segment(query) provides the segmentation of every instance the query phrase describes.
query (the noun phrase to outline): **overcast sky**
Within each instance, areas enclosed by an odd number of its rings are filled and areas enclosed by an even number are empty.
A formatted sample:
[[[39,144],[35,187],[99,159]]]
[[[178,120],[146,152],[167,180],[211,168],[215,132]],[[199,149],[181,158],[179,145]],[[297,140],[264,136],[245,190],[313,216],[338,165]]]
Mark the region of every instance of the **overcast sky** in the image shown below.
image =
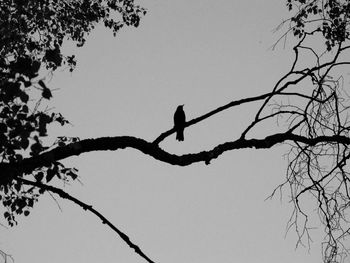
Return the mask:
[[[173,126],[173,114],[178,104],[185,104],[187,119],[192,119],[231,101],[268,92],[279,78],[290,68],[292,51],[280,44],[275,52],[269,49],[283,32],[273,33],[273,29],[288,16],[283,0],[215,0],[149,0],[139,2],[149,10],[138,28],[127,28],[115,37],[100,26],[93,32],[83,48],[77,49],[67,44],[66,52],[76,54],[79,64],[74,72],[59,71],[46,83],[53,90],[55,111],[61,112],[73,124],[63,128],[55,125],[48,133],[59,137],[63,135],[85,138],[107,136],[130,135],[151,141]],[[162,163],[134,150],[120,150],[116,152],[89,153],[65,160],[65,165],[79,168],[80,181],[63,189],[94,207],[128,235],[156,263],[204,263],[223,262],[268,263],[320,262],[321,256],[320,236],[322,229],[312,230],[314,242],[309,253],[307,247],[295,250],[296,236],[292,230],[285,238],[285,229],[292,208],[286,194],[282,201],[277,197],[271,201],[264,201],[276,186],[284,180],[287,162],[283,157],[287,147],[277,147],[271,150],[243,150],[226,153],[207,166],[203,162],[189,167],[177,167]],[[0,227],[0,248],[14,257],[16,263],[56,263],[69,262],[76,263],[109,262],[140,263],[145,261],[137,255],[113,232],[93,215],[68,201],[57,198],[61,211],[52,197],[46,193],[28,217],[19,219],[19,225],[11,229]],[[185,130],[185,142],[177,142],[173,134],[160,145],[167,151],[178,154],[208,150],[219,143],[236,139],[255,114],[256,104],[228,110]],[[261,135],[275,132],[263,129]]]

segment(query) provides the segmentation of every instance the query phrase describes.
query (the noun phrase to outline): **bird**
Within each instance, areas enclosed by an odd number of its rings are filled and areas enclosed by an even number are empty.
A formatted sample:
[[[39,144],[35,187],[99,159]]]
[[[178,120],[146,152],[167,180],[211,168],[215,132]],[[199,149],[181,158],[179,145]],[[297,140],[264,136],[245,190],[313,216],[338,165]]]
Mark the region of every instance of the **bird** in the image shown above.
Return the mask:
[[[179,105],[176,110],[174,116],[174,127],[176,131],[176,139],[179,141],[184,141],[184,131],[186,120],[185,113],[183,109],[183,106],[185,105]]]

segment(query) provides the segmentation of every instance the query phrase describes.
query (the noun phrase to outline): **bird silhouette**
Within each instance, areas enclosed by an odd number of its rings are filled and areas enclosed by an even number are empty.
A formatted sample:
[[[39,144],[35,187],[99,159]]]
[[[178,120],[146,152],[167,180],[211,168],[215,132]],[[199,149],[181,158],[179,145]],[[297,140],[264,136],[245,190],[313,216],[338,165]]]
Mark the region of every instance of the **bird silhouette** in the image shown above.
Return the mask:
[[[184,141],[184,131],[186,119],[184,109],[183,111],[183,106],[185,105],[179,105],[176,110],[174,116],[174,127],[176,131],[176,139],[179,141]]]

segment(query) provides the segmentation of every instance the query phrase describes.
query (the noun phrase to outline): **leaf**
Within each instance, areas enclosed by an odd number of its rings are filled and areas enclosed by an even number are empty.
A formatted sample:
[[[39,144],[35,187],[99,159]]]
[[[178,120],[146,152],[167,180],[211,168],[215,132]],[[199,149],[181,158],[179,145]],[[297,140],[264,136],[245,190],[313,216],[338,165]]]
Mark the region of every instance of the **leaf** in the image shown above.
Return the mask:
[[[38,128],[39,133],[39,137],[40,136],[42,137],[47,136],[47,132],[46,123],[40,122],[39,125],[39,130]]]
[[[34,205],[34,200],[32,199],[28,199],[28,205],[29,207],[33,207]]]
[[[25,150],[26,149],[27,149],[29,145],[29,141],[28,138],[24,137],[22,137],[20,142],[21,148]]]
[[[43,148],[41,144],[39,143],[41,142],[37,142],[33,144],[32,144],[30,148],[31,148],[31,155],[35,156],[37,155],[41,152]]]
[[[39,61],[33,61],[32,65],[32,69],[34,72],[38,72],[40,68],[41,64],[41,62]]]
[[[22,185],[20,183],[16,183],[15,185],[14,183],[14,187],[18,193],[19,191],[20,193],[21,187]]]
[[[29,110],[27,105],[23,105],[21,109],[21,112],[26,113],[28,113]]]
[[[43,89],[46,89],[47,87],[45,83],[44,84],[43,80],[39,80],[38,83]]]
[[[62,60],[62,56],[58,45],[57,47],[56,45],[55,49],[51,49],[46,51],[45,57],[46,61],[51,62],[57,67],[57,66],[61,66]]]
[[[28,94],[22,91],[19,95],[19,96],[22,101],[22,102],[27,103],[29,99],[29,98]]]
[[[46,179],[47,182],[50,182],[53,178],[55,175],[55,171],[53,169],[49,169],[47,172]]]
[[[25,87],[27,88],[31,86],[33,84],[29,81],[25,81],[24,84]]]
[[[18,210],[23,210],[23,208],[27,206],[27,204],[25,200],[26,199],[21,198],[23,199],[19,199],[17,203],[17,204],[19,208]]]
[[[38,83],[43,89],[42,90],[42,97],[44,97],[44,98],[49,100],[52,96],[52,94],[49,88],[47,88],[46,84],[41,80],[39,80]]]
[[[38,172],[38,173],[34,175],[35,179],[39,182],[41,182],[44,176],[43,172]]]
[[[46,88],[44,89],[43,89],[42,93],[42,97],[44,97],[44,98],[49,100],[52,96],[52,94],[50,90],[51,89]]]

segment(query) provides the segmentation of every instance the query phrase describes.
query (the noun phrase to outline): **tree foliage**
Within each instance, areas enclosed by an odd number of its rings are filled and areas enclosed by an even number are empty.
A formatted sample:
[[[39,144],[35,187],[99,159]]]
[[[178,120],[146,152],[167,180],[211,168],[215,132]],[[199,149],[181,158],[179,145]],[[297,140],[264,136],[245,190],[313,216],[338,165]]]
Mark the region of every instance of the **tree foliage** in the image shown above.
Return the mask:
[[[178,156],[164,151],[160,146],[162,141],[175,131],[174,127],[161,134],[152,142],[129,136],[111,137],[81,140],[77,138],[59,137],[54,145],[43,145],[42,140],[47,134],[47,126],[55,122],[65,126],[68,122],[61,114],[40,109],[40,102],[50,100],[53,94],[39,74],[41,70],[53,71],[65,64],[72,71],[76,64],[74,55],[65,55],[60,51],[64,41],[73,41],[79,46],[83,45],[87,36],[97,23],[101,22],[115,34],[124,25],[137,27],[145,10],[130,0],[99,0],[65,1],[43,0],[39,1],[5,0],[0,3],[0,47],[0,154],[2,158],[0,165],[0,199],[6,211],[4,215],[10,225],[16,224],[15,216],[21,214],[27,215],[41,194],[48,191],[70,200],[93,213],[106,223],[131,247],[148,262],[152,262],[130,239],[94,209],[61,190],[48,184],[54,178],[65,181],[77,179],[77,170],[60,164],[60,160],[87,152],[123,149],[129,147],[136,149],[160,161],[183,166],[202,161],[207,164],[227,151],[245,148],[269,148],[281,143],[289,144],[287,178],[272,194],[278,189],[289,189],[294,210],[288,223],[289,229],[294,228],[298,235],[298,244],[308,243],[310,239],[309,231],[310,225],[309,218],[313,211],[305,210],[304,203],[311,200],[324,227],[325,239],[323,250],[323,262],[342,262],[348,253],[344,242],[349,239],[349,224],[350,176],[347,162],[350,157],[350,131],[349,100],[346,87],[348,83],[345,73],[349,64],[349,22],[350,2],[343,0],[287,0],[286,4],[292,15],[279,26],[286,31],[274,47],[291,35],[295,37],[293,46],[294,56],[291,67],[276,83],[271,92],[231,102],[185,123],[185,129],[227,109],[250,103],[260,103],[260,107],[249,125],[243,128],[238,139],[222,143],[210,150]],[[251,134],[262,125],[272,121],[279,125],[278,129],[283,131],[276,133],[277,126],[271,128],[264,138],[251,138]],[[110,18],[113,12],[119,16],[119,20]]]
[[[0,2],[0,129],[0,151],[1,163],[15,164],[16,168],[9,171],[1,171],[0,179],[1,191],[0,199],[7,210],[4,215],[11,227],[16,223],[15,214],[21,214],[28,215],[38,197],[42,192],[33,187],[26,190],[20,182],[9,180],[15,176],[24,176],[18,164],[27,156],[37,156],[49,147],[43,145],[42,138],[47,136],[47,126],[53,123],[64,125],[69,122],[59,113],[51,112],[40,107],[41,100],[48,100],[52,99],[52,93],[39,73],[44,71],[53,72],[59,67],[66,65],[72,72],[76,64],[74,55],[66,55],[61,52],[62,44],[66,41],[73,41],[78,46],[83,46],[87,36],[100,21],[115,34],[124,26],[138,26],[142,15],[146,12],[143,8],[135,4],[133,0],[85,0],[81,1],[59,0],[5,0]],[[54,162],[47,167],[40,167],[29,172],[38,182],[50,182],[54,176],[64,180],[76,179],[76,169],[64,167],[60,162]],[[70,142],[75,142],[76,138],[63,138],[57,138],[56,145],[61,146]]]

